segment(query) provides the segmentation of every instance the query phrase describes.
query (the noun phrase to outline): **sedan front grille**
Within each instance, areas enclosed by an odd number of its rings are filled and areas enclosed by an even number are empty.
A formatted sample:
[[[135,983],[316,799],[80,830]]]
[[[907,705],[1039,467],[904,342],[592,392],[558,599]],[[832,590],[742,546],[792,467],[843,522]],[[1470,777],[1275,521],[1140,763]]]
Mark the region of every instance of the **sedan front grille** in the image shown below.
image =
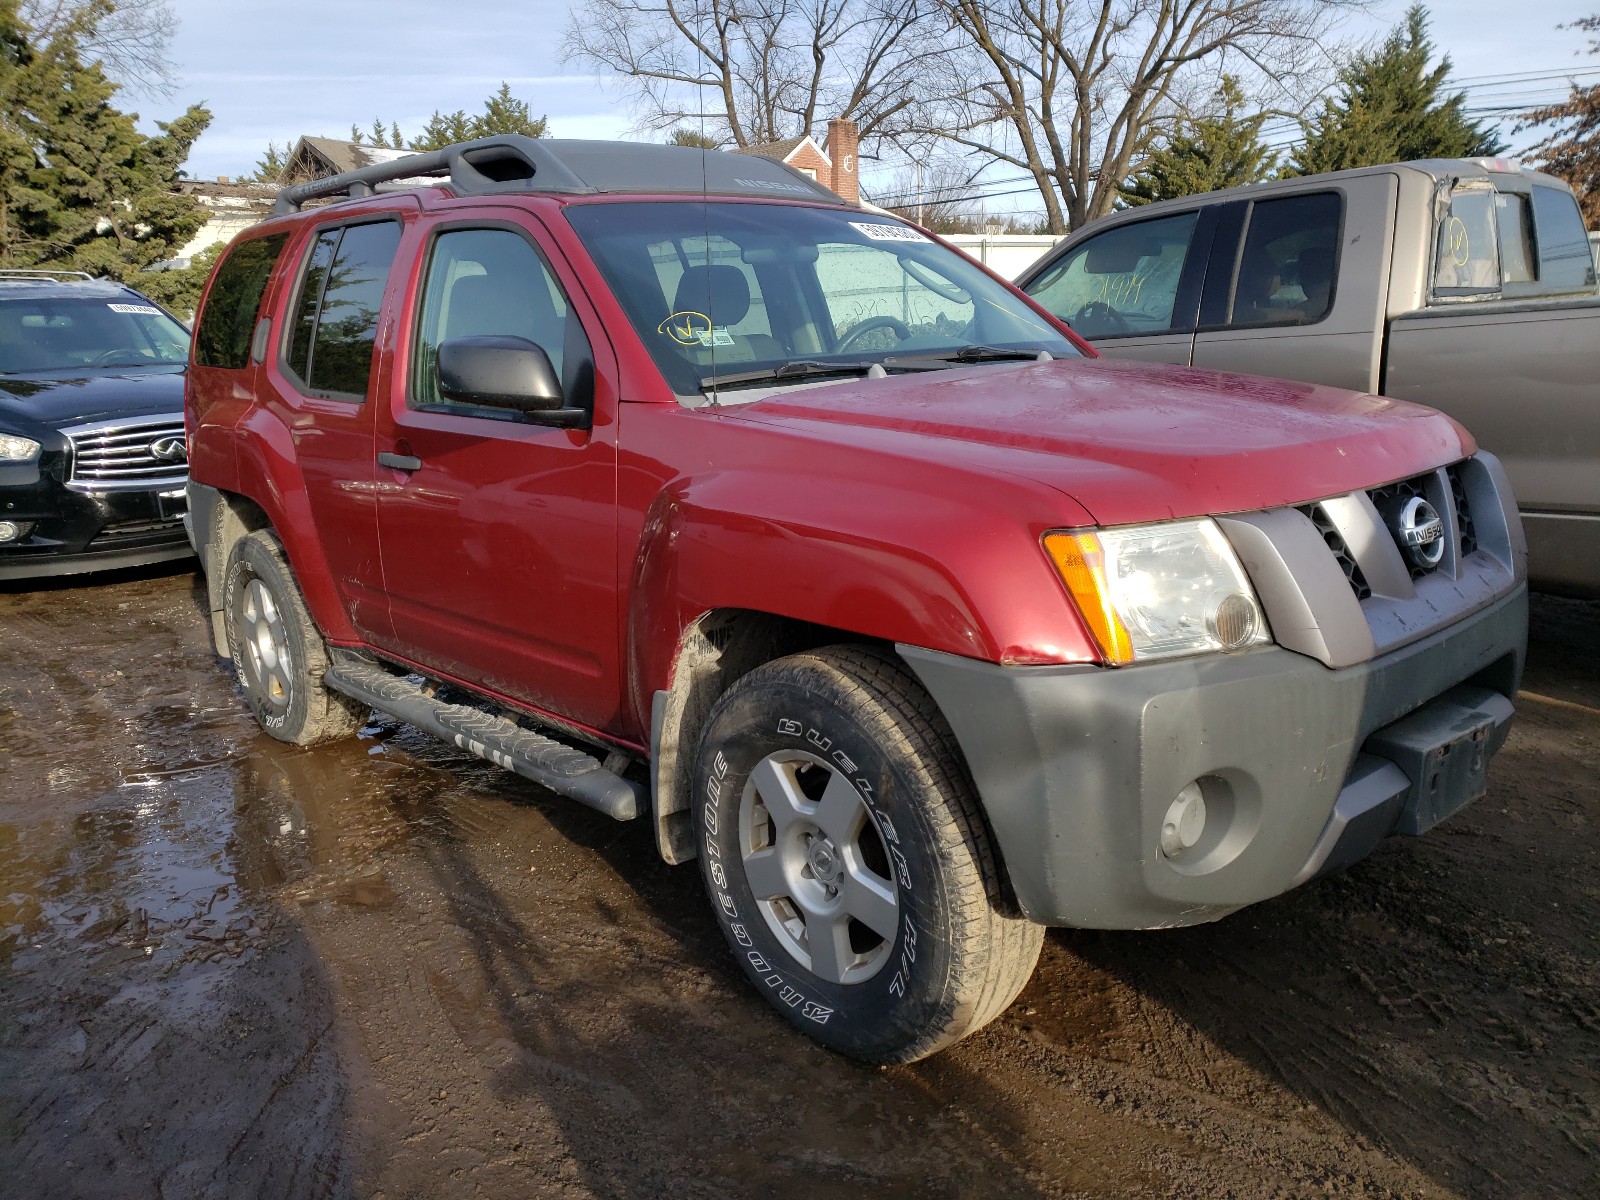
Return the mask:
[[[111,421],[63,429],[72,444],[72,466],[68,486],[87,491],[152,490],[181,488],[188,479],[184,424],[181,415]]]

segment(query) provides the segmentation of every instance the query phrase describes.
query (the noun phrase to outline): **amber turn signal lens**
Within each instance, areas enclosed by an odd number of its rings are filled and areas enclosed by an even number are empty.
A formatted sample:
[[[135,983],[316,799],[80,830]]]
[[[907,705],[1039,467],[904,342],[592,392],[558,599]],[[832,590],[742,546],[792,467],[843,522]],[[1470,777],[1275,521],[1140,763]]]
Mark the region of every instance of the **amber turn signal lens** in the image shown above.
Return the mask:
[[[1070,534],[1054,533],[1044,536],[1044,545],[1106,660],[1115,664],[1125,664],[1134,661],[1133,644],[1127,629],[1113,607],[1106,572],[1106,559],[1098,537],[1093,533]]]

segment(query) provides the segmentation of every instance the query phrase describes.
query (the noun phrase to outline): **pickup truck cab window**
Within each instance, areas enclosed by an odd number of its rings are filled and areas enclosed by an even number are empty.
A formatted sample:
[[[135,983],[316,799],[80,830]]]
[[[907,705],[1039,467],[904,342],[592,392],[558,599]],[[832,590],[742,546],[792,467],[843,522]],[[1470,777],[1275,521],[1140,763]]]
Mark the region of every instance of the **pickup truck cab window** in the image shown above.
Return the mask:
[[[1228,324],[1232,328],[1285,324],[1304,325],[1320,322],[1332,308],[1344,204],[1339,192],[1320,192],[1255,202],[1250,208]]]
[[[1497,235],[1501,257],[1502,284],[1530,283],[1537,278],[1532,232],[1527,197],[1521,193],[1497,191],[1494,197]]]
[[[401,226],[394,220],[323,229],[316,238],[301,285],[286,364],[295,379],[315,395],[363,401],[367,393],[378,319],[391,265],[400,240]]]
[[[1498,291],[1502,282],[1497,233],[1498,225],[1495,206],[1496,192],[1488,182],[1459,182],[1452,193],[1447,213],[1438,226],[1435,256],[1434,295],[1443,298],[1477,296]]]
[[[1536,184],[1530,189],[1533,215],[1536,223],[1539,280],[1545,291],[1581,291],[1593,288],[1595,283],[1594,264],[1581,214],[1573,196],[1564,190]]]
[[[520,233],[504,228],[457,228],[441,231],[433,241],[422,287],[408,401],[412,407],[503,420],[516,420],[515,412],[451,402],[440,395],[437,368],[438,346],[447,339],[498,334],[526,339],[543,349],[569,397],[576,397],[582,389],[581,368],[588,357],[588,343],[565,297],[539,252]]]
[[[1122,337],[1169,332],[1179,327],[1192,328],[1193,313],[1176,315],[1178,292],[1199,216],[1197,211],[1121,226],[1087,242],[1061,260],[1052,273],[1028,287],[1036,299],[1085,338]]]
[[[786,204],[694,202],[605,202],[571,207],[566,213],[668,384],[692,407],[715,393],[726,403],[737,402],[747,385],[798,384],[802,378],[858,375],[876,366],[887,372],[954,368],[983,361],[1078,355],[1071,341],[1036,311],[969,261],[909,225],[867,212]]]

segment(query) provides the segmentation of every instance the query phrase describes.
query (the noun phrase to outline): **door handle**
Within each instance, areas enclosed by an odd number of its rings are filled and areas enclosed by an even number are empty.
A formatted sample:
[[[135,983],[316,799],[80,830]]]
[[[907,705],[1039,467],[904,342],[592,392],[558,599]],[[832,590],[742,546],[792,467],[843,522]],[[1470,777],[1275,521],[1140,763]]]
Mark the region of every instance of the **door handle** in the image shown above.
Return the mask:
[[[421,468],[423,464],[419,457],[385,451],[377,453],[377,464],[406,472],[413,472]]]

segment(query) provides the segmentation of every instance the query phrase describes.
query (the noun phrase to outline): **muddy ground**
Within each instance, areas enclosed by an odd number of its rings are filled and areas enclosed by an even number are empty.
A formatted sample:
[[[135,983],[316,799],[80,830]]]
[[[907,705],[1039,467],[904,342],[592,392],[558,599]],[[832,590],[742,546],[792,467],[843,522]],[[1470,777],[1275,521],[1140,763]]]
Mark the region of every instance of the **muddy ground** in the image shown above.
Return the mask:
[[[1600,605],[1536,599],[1532,658],[1515,733],[1494,766],[1489,797],[1422,840],[1393,840],[1356,869],[1208,927],[1156,934],[1051,933],[1034,983],[995,1026],[928,1063],[868,1070],[810,1046],[771,1013],[736,971],[708,915],[695,870],[662,866],[643,822],[619,826],[407,730],[382,725],[343,745],[297,752],[258,733],[205,640],[197,577],[173,572],[0,593],[0,1193],[13,1197],[399,1197],[1264,1196],[1600,1196]]]

